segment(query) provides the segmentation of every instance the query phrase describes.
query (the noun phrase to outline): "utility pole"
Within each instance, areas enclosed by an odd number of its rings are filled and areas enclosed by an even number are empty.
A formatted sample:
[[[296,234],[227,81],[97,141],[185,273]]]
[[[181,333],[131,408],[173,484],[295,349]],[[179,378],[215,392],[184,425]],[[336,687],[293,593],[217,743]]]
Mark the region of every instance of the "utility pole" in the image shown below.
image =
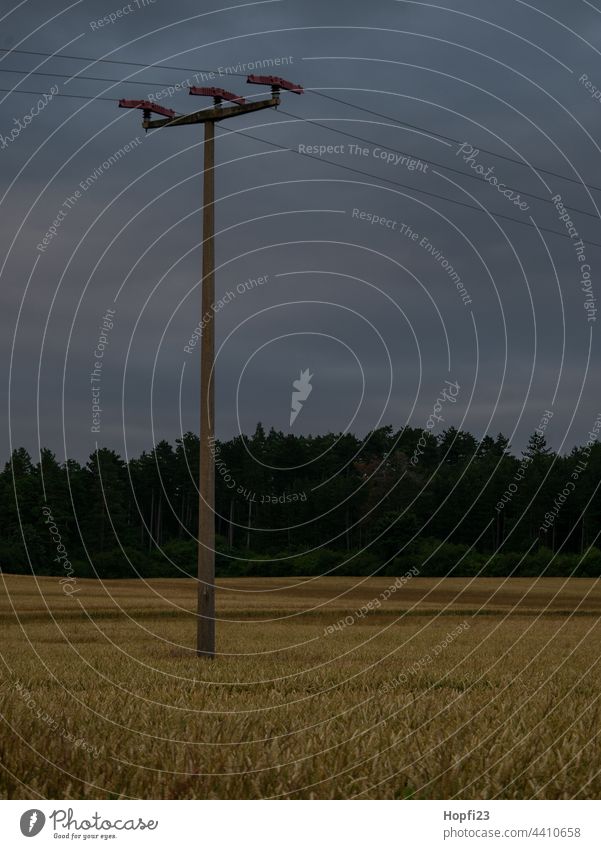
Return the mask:
[[[143,125],[144,130],[204,123],[202,292],[201,297],[201,340],[199,498],[198,564],[197,579],[197,656],[210,659],[215,658],[215,478],[214,435],[214,366],[215,332],[213,307],[215,302],[214,267],[214,155],[215,147],[214,134],[216,122],[279,105],[280,88],[302,95],[304,88],[279,77],[252,75],[247,78],[248,83],[271,86],[271,98],[248,103],[245,99],[220,88],[206,87],[191,87],[188,94],[213,97],[213,108],[179,116],[173,111],[147,100],[119,100],[119,107],[143,109]],[[234,106],[222,107],[223,100],[232,102]],[[165,117],[158,119],[151,119],[152,112]]]

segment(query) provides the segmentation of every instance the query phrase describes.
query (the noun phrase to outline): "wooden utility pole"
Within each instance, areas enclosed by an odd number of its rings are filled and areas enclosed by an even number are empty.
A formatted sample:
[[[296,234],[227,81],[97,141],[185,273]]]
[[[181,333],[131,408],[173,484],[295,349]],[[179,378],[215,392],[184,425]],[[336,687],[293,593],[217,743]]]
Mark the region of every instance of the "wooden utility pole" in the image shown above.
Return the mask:
[[[201,320],[202,331],[201,342],[200,408],[199,530],[197,557],[198,576],[197,623],[197,654],[214,658],[215,650],[215,511],[214,414],[214,351],[215,329],[213,306],[215,302],[214,267],[214,121],[207,121],[205,126],[204,163],[202,289],[201,303],[202,307]]]
[[[149,101],[137,100],[119,100],[119,107],[142,109],[144,130],[201,123],[205,124],[203,184],[203,251],[202,258],[200,418],[199,507],[197,609],[197,656],[214,659],[216,650],[215,633],[215,510],[214,371],[215,330],[213,307],[215,303],[214,266],[214,178],[215,122],[264,109],[279,106],[280,88],[302,95],[302,87],[278,77],[250,75],[246,82],[271,86],[272,98],[249,103],[243,98],[219,88],[205,87],[193,87],[188,91],[192,95],[208,96],[214,99],[214,108],[179,116],[173,111]],[[234,106],[222,108],[222,100],[234,102]],[[165,117],[161,119],[150,119],[153,112]]]

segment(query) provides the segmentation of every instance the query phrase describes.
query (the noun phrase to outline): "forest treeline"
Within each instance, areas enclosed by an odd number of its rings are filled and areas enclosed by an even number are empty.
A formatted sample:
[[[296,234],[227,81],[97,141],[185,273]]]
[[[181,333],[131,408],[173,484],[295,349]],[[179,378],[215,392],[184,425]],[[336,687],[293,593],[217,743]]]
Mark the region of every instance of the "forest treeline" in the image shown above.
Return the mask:
[[[567,455],[553,453],[541,432],[533,434],[523,452],[514,453],[503,434],[478,441],[469,433],[451,428],[437,436],[419,429],[383,427],[360,439],[350,434],[298,436],[265,430],[259,423],[253,436],[215,442],[217,563],[218,575],[402,574],[416,567],[421,575],[601,575],[601,552],[595,547],[601,527],[601,451],[596,432]],[[186,576],[195,574],[198,501],[196,485],[199,451],[198,436],[188,432],[173,445],[161,440],[153,450],[127,462],[112,449],[98,449],[84,465],[71,459],[62,462],[47,448],[35,459],[24,448],[16,449],[0,475],[0,566],[4,572],[64,575],[66,571],[80,577]]]

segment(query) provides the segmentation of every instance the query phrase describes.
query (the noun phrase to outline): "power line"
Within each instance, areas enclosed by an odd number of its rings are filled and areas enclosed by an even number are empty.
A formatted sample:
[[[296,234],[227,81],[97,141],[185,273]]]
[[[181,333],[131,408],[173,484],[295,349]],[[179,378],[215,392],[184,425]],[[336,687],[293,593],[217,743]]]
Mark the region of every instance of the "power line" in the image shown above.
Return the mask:
[[[220,76],[230,76],[247,77],[246,72],[242,73],[231,71],[225,74],[215,69],[196,69],[157,63],[142,63],[129,60],[118,60],[78,56],[70,54],[54,53],[16,49],[0,48],[0,53],[16,53],[53,58],[61,58],[93,63],[100,62],[138,67],[146,69],[157,68],[195,73],[216,74]],[[406,121],[399,122],[399,119],[385,114],[314,89],[307,89],[313,94],[318,96],[390,121],[398,125],[414,129],[456,144],[462,144],[460,140]],[[601,191],[601,186],[585,184],[575,178],[541,167],[529,164],[502,153],[496,152],[484,147],[478,147],[480,151],[501,159],[572,183],[581,187],[584,185],[588,188],[597,191]],[[72,78],[77,78],[76,73]]]
[[[71,80],[82,80],[95,81],[124,84],[131,84],[149,86],[160,86],[166,89],[170,84],[157,82],[133,80],[128,80],[109,78],[103,78],[81,75],[66,74],[24,70],[19,70],[4,68],[0,68],[0,73],[12,73],[33,76],[33,75],[51,77],[63,78]]]
[[[43,96],[48,94],[48,92],[37,92],[28,90],[16,89],[18,90],[12,89],[0,88],[0,92],[8,92],[14,94],[26,94],[38,96]],[[90,101],[92,98],[88,94],[87,96],[70,94],[64,94],[58,93],[52,97],[64,97],[82,99]],[[93,98],[93,99],[111,102],[113,104],[119,101],[115,98],[110,98],[99,96]]]
[[[247,134],[240,132],[241,135],[245,135],[252,139],[256,140],[299,155],[332,165],[374,180],[378,180],[398,187],[403,188],[454,204],[461,206],[481,214],[487,214],[492,217],[510,221],[534,229],[532,224],[505,214],[486,211],[465,202],[454,199],[432,192],[372,174],[371,173],[329,160],[325,160],[321,157],[299,152],[293,149]],[[326,129],[351,137],[369,144],[375,144],[373,142],[337,129],[328,127],[310,119],[303,118],[281,110],[279,111],[297,120],[313,123]],[[313,91],[314,93],[353,107],[365,112],[376,115],[394,123],[398,123],[397,119],[391,117],[365,108],[356,106],[355,105],[331,96],[322,94],[321,92]],[[17,94],[30,94],[38,96],[42,96],[45,92],[35,92],[27,90],[17,89],[19,90],[0,88],[0,92],[7,92]],[[571,238],[569,234],[549,228],[539,226],[538,229],[542,232],[546,232],[564,238]],[[463,176],[468,176],[479,180],[477,176],[434,162],[438,167],[457,172]],[[80,99],[90,100],[90,96],[57,93],[56,96]],[[525,164],[505,156],[488,151],[483,148],[479,149],[521,165]],[[595,214],[572,207],[567,207],[574,211],[587,216],[597,218]],[[551,202],[549,199],[526,192],[520,193],[537,199],[547,203]],[[580,186],[584,185],[576,180],[548,171],[545,173],[550,173],[561,178],[575,183]],[[110,98],[97,96],[92,99],[114,103],[118,102],[116,98]],[[587,240],[587,243],[593,246],[601,247],[601,243]],[[589,186],[589,188],[601,191],[601,187]],[[413,125],[406,123],[405,125],[416,129],[418,125]],[[78,58],[83,59],[83,57],[68,57],[64,54],[62,58]],[[143,83],[146,85],[160,85],[160,83]],[[138,64],[142,67],[148,67],[137,63],[124,63],[127,64]],[[442,136],[441,134],[441,138],[450,139],[453,137]],[[100,81],[110,81],[102,77]],[[178,68],[181,70],[192,70],[190,69]],[[169,67],[156,65],[155,67]],[[129,82],[117,80],[116,82]],[[229,131],[233,133],[240,131]],[[545,171],[545,169],[539,169],[538,170]],[[59,55],[57,54],[47,54],[50,55]],[[433,132],[432,135],[438,135]],[[430,160],[421,160],[427,162]]]
[[[479,176],[451,166],[411,153],[386,146],[386,150],[399,154],[417,159],[428,164],[453,172],[463,177],[467,177],[476,180],[481,184],[485,181]],[[304,118],[285,111],[280,109],[280,113],[304,122],[309,123],[335,133],[372,145],[379,145],[382,143],[361,137],[340,129],[323,124],[313,119]],[[552,204],[552,199],[529,192],[517,189],[507,184],[504,184],[506,188],[521,195],[535,199],[545,203]],[[565,204],[566,207],[574,212],[594,218],[595,220],[599,220],[599,215]]]
[[[490,212],[465,202],[461,201],[383,177],[330,160],[325,160],[321,157],[301,152],[279,144],[239,131],[231,130],[230,134],[236,133],[252,139],[289,152],[343,169],[377,181],[388,183],[394,186],[422,194],[457,205],[461,206],[481,214],[487,214],[494,218],[498,218],[535,229],[529,222],[502,213]],[[549,228],[539,226],[538,230],[564,238],[570,238],[569,234]],[[12,92],[18,94],[31,94],[39,96],[45,93],[20,90],[16,91],[0,88],[0,92]],[[66,94],[58,94],[57,96],[90,100],[89,96]],[[94,100],[101,100],[117,104],[117,99],[98,96]],[[601,248],[601,244],[587,239],[587,244]],[[297,120],[307,120],[299,118]]]
[[[143,63],[125,60],[117,60],[111,59],[86,57],[60,53],[50,53],[39,51],[33,51],[16,49],[0,48],[0,52],[5,53],[18,53],[27,55],[42,56],[50,58],[61,58],[94,63],[100,62],[138,67],[146,69],[153,68],[158,68],[196,73],[213,74],[220,76],[234,76],[247,77],[247,72],[234,72],[222,73],[218,70],[212,69],[195,69],[158,63]]]
[[[101,78],[89,76],[72,77],[74,75],[44,72],[0,68],[0,72],[20,74],[42,75],[42,76],[105,82],[110,83],[122,83],[126,82],[144,86],[160,86],[167,89],[168,84],[155,81],[122,80],[110,78]],[[482,183],[483,179],[479,176],[419,155],[387,146],[388,151],[419,159],[424,162]],[[367,144],[375,145],[380,143],[322,123],[316,120],[305,118],[280,110],[282,114],[327,130]],[[552,203],[551,199],[524,190],[520,190],[505,183],[507,189],[545,203]],[[566,208],[576,213],[588,216],[598,220],[599,215],[566,204]]]
[[[549,228],[540,226],[536,227],[529,222],[502,213],[492,212],[462,201],[454,199],[423,189],[374,175],[360,169],[330,160],[326,160],[319,156],[305,153],[287,147],[238,130],[230,130],[227,134],[235,134],[244,136],[282,150],[291,152],[299,156],[313,159],[319,162],[343,169],[377,181],[388,183],[394,186],[429,196],[450,203],[461,206],[484,215],[509,221],[534,229],[561,237],[570,239],[569,234]],[[587,239],[586,244],[601,248],[601,244]]]
[[[161,86],[161,88],[168,88],[171,84],[154,81],[147,81],[127,80],[108,78],[100,78],[88,76],[74,76],[69,74],[65,74],[0,68],[0,73],[17,73],[29,75],[40,75],[50,77],[66,78],[70,80],[75,79],[123,84],[131,84],[147,86]],[[32,92],[16,88],[12,89],[6,89],[0,88],[0,91],[5,92],[35,94],[41,95],[46,94],[43,92]],[[64,94],[60,92],[53,96],[62,96],[90,100],[92,96],[86,95]],[[112,102],[118,102],[118,98],[109,98],[98,96],[94,100],[106,100]],[[256,95],[246,95],[246,99],[249,100]]]
[[[462,141],[453,137],[437,132],[428,130],[418,125],[412,124],[406,121],[399,122],[399,118],[395,118],[373,110],[369,109],[322,92],[311,89],[312,93],[317,95],[385,119],[409,128],[421,131],[448,141],[458,144],[462,144]],[[585,186],[590,189],[601,191],[601,186],[589,185],[572,177],[567,176],[551,170],[529,164],[509,156],[479,146],[478,150],[493,156],[515,164],[571,182],[581,187]]]

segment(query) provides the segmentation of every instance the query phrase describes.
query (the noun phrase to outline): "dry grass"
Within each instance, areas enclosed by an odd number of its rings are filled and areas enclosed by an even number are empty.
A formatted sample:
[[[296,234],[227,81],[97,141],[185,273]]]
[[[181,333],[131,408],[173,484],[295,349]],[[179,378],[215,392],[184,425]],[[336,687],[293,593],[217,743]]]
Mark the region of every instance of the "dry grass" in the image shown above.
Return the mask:
[[[291,579],[223,580],[219,595],[219,648],[224,654],[214,662],[198,661],[190,651],[194,636],[194,587],[186,580],[77,582],[78,594],[68,599],[57,579],[5,576],[0,589],[0,617],[2,621],[0,704],[6,727],[0,739],[1,797],[99,798],[126,797],[153,798],[407,798],[598,798],[601,793],[599,682],[601,589],[587,579],[411,580],[372,613],[328,635],[327,628],[381,595],[394,579],[318,579],[282,589]]]

